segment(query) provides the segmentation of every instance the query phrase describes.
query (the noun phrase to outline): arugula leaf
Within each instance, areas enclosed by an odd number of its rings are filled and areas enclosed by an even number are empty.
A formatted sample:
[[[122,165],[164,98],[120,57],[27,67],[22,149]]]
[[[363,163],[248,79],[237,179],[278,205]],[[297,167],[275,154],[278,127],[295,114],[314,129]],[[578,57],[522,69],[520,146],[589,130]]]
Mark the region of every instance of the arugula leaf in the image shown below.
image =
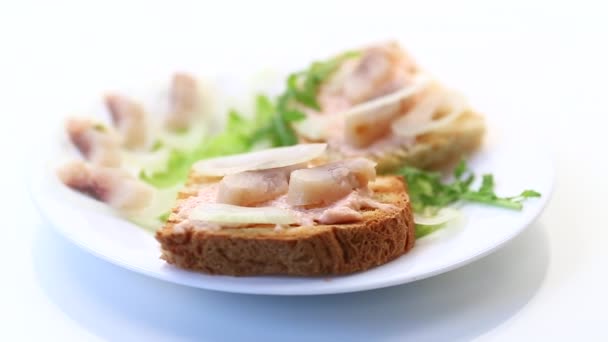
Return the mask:
[[[443,184],[441,178],[441,173],[425,171],[411,167],[404,167],[398,172],[407,178],[409,192],[414,211],[431,216],[435,214],[439,209],[457,201],[462,190],[468,182],[462,182],[458,180],[451,184]]]
[[[306,76],[306,73],[294,73],[289,75],[286,83],[287,89],[286,95],[287,94],[298,102],[308,107],[312,108],[316,110],[320,110],[320,107],[316,99],[316,92],[314,87],[306,83],[308,79],[304,79],[304,83],[302,85],[302,78],[299,76]]]
[[[441,208],[461,200],[486,204],[494,206],[517,210],[521,210],[523,206],[522,202],[528,198],[539,197],[542,195],[534,190],[526,190],[517,196],[507,197],[499,197],[494,190],[495,184],[493,175],[489,174],[483,175],[481,184],[478,190],[471,189],[475,176],[468,167],[465,161],[462,161],[454,168],[452,181],[444,182],[439,173],[435,172],[426,171],[411,167],[404,167],[398,172],[405,177],[408,183],[409,192],[412,200],[412,206],[415,212],[423,213],[429,215],[433,215]]]
[[[536,197],[541,197],[540,193],[532,190],[524,190],[521,194],[517,196],[500,198],[493,192],[484,192],[480,191],[476,192],[468,192],[463,194],[461,198],[468,201],[482,203],[486,204],[510,209],[521,210],[523,206],[522,202],[526,199]]]
[[[494,182],[493,175],[489,174],[484,174],[482,177],[482,183],[480,188],[478,192],[482,194],[493,194],[494,192]]]
[[[529,198],[535,198],[541,197],[541,194],[538,192],[533,190],[527,189],[529,190],[524,190],[521,194],[517,196],[512,197],[508,198],[512,200],[518,200],[516,201],[523,200]]]
[[[454,176],[456,179],[460,179],[465,173],[467,170],[467,165],[465,161],[463,160],[461,160],[457,165],[454,170],[453,172]]]

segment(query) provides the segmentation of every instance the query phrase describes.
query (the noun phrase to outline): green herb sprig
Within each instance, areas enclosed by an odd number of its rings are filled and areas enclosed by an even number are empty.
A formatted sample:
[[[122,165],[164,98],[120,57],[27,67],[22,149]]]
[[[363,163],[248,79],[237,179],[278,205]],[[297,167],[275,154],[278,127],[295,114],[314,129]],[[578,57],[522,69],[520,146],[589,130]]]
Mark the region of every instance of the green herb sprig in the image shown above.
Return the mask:
[[[305,70],[293,73],[289,75],[286,81],[286,88],[285,92],[278,96],[274,105],[267,97],[262,103],[258,102],[257,107],[260,111],[260,104],[267,111],[271,113],[269,122],[261,127],[253,136],[254,141],[268,138],[272,142],[273,146],[287,146],[297,144],[298,140],[296,135],[291,126],[291,123],[305,119],[306,115],[299,109],[303,106],[316,110],[321,110],[320,106],[317,99],[317,95],[322,84],[327,81],[345,60],[358,56],[360,52],[347,52],[325,61],[320,61],[314,62]]]
[[[482,175],[482,180],[478,189],[473,189],[472,185],[476,177],[463,159],[454,169],[452,173],[453,179],[449,181],[444,181],[441,174],[437,172],[426,171],[412,167],[404,167],[398,172],[406,178],[408,185],[408,190],[414,212],[422,215],[433,216],[441,209],[459,201],[473,202],[520,211],[523,207],[523,201],[529,198],[540,197],[541,194],[533,190],[525,190],[516,196],[508,197],[499,197],[495,192],[495,184],[493,175],[489,174]],[[416,238],[421,238],[443,228],[446,223],[435,225],[416,225]]]
[[[413,167],[404,167],[398,172],[406,178],[414,212],[432,215],[442,208],[459,201],[475,202],[515,210],[521,210],[523,206],[522,202],[529,198],[540,197],[541,194],[533,190],[525,190],[516,196],[506,197],[500,197],[495,192],[494,176],[490,174],[483,174],[480,188],[476,189],[471,188],[476,176],[468,167],[463,159],[453,171],[453,181],[443,181],[441,173],[421,170]]]

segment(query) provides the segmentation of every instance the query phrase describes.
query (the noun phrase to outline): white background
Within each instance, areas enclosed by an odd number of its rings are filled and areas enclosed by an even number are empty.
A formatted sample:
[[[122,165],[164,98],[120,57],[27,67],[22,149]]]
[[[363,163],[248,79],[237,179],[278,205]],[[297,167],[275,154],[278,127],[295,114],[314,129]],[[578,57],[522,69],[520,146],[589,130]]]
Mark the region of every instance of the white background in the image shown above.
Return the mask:
[[[3,121],[0,130],[2,228],[0,304],[0,340],[254,340],[342,340],[346,341],[459,340],[505,341],[520,340],[607,340],[608,236],[605,199],[608,189],[606,152],[608,72],[608,13],[601,2],[515,1],[415,1],[362,1],[140,2],[20,2],[0,4],[0,99]],[[41,157],[36,152],[48,130],[57,126],[61,115],[87,101],[97,101],[102,91],[157,80],[178,69],[207,72],[251,70],[255,67],[302,66],[312,59],[346,48],[397,37],[427,69],[467,94],[478,109],[506,118],[501,134],[526,135],[551,148],[557,168],[556,192],[543,215],[525,233],[491,256],[456,271],[407,285],[362,293],[314,297],[277,297],[224,294],[175,286],[126,271],[90,256],[60,237],[40,218],[29,200],[26,187],[30,161]]]

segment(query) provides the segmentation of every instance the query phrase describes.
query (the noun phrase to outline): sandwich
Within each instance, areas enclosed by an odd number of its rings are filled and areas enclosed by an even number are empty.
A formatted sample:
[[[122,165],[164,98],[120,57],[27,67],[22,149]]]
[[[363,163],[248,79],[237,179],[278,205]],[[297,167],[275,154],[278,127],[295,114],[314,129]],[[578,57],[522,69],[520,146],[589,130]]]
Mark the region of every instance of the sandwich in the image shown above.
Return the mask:
[[[415,230],[410,202],[403,179],[398,176],[376,176],[375,162],[361,157],[328,162],[324,156],[326,144],[302,144],[200,161],[193,166],[184,189],[178,193],[178,200],[166,223],[155,235],[161,246],[163,260],[178,267],[206,273],[237,276],[268,275],[316,276],[346,274],[364,270],[384,264],[408,252],[415,244]]]
[[[481,144],[485,129],[483,117],[474,111],[461,94],[446,87],[427,73],[396,43],[385,43],[345,53],[323,64],[312,65],[310,70],[331,70],[331,72],[294,76],[292,81],[293,89],[299,99],[309,97],[312,101],[302,101],[299,109],[307,118],[292,125],[301,142],[322,142],[328,144],[328,154],[332,160],[357,157],[365,157],[378,163],[378,172],[390,173],[403,166],[410,166],[425,169],[441,168],[461,159],[476,150]],[[309,86],[311,78],[319,80],[314,88]]]

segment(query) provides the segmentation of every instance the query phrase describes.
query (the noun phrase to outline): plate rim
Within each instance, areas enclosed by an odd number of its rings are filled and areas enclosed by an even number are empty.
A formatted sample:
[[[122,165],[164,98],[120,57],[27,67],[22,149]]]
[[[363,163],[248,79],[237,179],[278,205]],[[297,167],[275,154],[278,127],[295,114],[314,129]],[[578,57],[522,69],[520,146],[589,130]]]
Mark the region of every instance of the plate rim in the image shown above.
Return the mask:
[[[500,239],[479,248],[473,253],[458,258],[453,261],[419,273],[402,276],[390,276],[378,281],[366,281],[362,283],[347,283],[338,288],[334,287],[322,288],[317,286],[304,291],[301,286],[243,286],[212,281],[207,282],[191,275],[198,272],[184,270],[165,264],[158,268],[146,268],[123,257],[105,254],[97,245],[93,245],[75,235],[72,229],[66,228],[43,206],[45,179],[51,179],[53,170],[48,165],[61,150],[61,142],[58,134],[62,128],[51,129],[37,136],[38,146],[42,146],[41,152],[49,152],[40,160],[30,159],[26,174],[27,189],[29,196],[43,221],[63,237],[81,249],[100,259],[125,269],[160,280],[184,286],[221,292],[264,295],[318,295],[357,292],[396,286],[428,278],[457,269],[476,261],[496,251],[527,229],[543,213],[555,190],[556,177],[555,156],[550,147],[544,142],[535,141],[532,145],[530,139],[506,139],[496,119],[503,119],[495,115],[484,115],[487,121],[487,130],[480,151],[489,152],[490,156],[497,149],[508,147],[514,143],[524,146],[532,152],[544,153],[539,163],[548,174],[544,174],[546,181],[541,189],[542,197],[535,200],[535,210],[521,220],[515,228],[502,234]],[[335,276],[329,275],[322,277],[296,277],[302,279],[331,279],[347,277],[351,275]],[[133,224],[128,223],[153,239],[153,233]],[[229,277],[234,279],[251,279],[255,277]],[[142,87],[140,90],[152,90],[158,87]],[[371,271],[371,270],[350,274],[355,275]],[[282,278],[297,278],[286,276],[278,276]],[[188,272],[185,276],[179,272]],[[216,275],[210,277],[228,277]]]

